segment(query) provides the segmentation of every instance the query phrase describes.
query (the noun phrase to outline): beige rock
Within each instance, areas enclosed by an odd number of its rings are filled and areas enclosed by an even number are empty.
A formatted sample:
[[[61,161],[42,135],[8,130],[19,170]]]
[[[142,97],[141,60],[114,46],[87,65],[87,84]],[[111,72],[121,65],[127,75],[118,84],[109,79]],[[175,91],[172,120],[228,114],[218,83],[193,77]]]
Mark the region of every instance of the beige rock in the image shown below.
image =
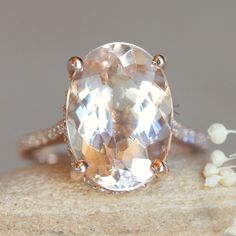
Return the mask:
[[[95,191],[85,184],[72,181],[69,176],[69,163],[62,163],[53,166],[37,165],[30,168],[19,170],[0,177],[0,235],[31,235],[81,235],[137,235],[156,235],[160,236],[171,235],[192,235],[197,236],[207,235],[222,236],[226,228],[230,226],[236,214],[236,187],[219,187],[211,189],[204,188],[201,173],[206,161],[203,156],[195,155],[191,156],[183,155],[168,158],[168,161],[171,171],[168,175],[155,183],[134,192],[116,195]]]

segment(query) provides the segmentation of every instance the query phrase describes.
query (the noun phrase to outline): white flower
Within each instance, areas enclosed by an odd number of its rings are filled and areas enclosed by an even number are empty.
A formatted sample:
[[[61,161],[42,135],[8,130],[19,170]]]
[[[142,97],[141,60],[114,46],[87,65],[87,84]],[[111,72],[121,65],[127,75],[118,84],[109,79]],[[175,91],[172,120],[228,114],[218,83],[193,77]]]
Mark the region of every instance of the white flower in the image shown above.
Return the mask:
[[[216,150],[212,152],[211,155],[211,159],[212,163],[216,165],[218,167],[222,166],[228,159],[223,152],[219,150]]]
[[[226,129],[224,125],[218,123],[214,123],[216,124],[211,125],[208,130],[208,133],[212,142],[216,144],[222,144],[224,143],[226,139],[228,134],[228,130]]]
[[[204,186],[206,187],[210,187],[212,188],[217,186],[222,177],[217,175],[213,175],[215,176],[210,176],[205,179],[205,180]]]
[[[230,130],[226,129],[226,128],[223,124],[215,123],[209,127],[208,132],[210,139],[214,144],[222,144],[226,141],[228,134],[232,133],[236,133],[236,131],[234,130]]]
[[[236,183],[236,174],[235,176],[233,175],[227,175],[229,176],[225,175],[227,176],[222,176],[222,179],[221,177],[220,182],[222,185],[227,187],[232,186]]]
[[[229,168],[222,168],[221,170],[220,168],[219,174],[222,176],[236,176],[236,173],[233,169]]]
[[[218,174],[219,172],[219,168],[215,165],[211,163],[207,163],[204,169],[203,173],[205,177],[213,176]]]

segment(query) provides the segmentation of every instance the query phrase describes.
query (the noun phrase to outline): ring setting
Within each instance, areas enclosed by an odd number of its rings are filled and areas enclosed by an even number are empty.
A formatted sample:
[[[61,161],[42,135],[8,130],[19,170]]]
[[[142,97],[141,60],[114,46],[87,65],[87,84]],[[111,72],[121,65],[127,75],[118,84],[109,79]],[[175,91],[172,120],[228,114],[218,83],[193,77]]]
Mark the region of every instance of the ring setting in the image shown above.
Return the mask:
[[[166,63],[165,57],[159,54],[152,56],[145,50],[133,44],[116,42],[106,44],[93,50],[83,59],[76,57],[69,59],[67,66],[69,74],[69,88],[66,94],[66,102],[64,119],[54,126],[48,129],[27,135],[21,139],[21,154],[28,157],[35,150],[47,145],[65,141],[67,143],[71,160],[71,177],[77,180],[83,179],[94,187],[112,192],[126,192],[142,187],[159,175],[168,171],[166,161],[170,148],[172,138],[186,144],[202,149],[206,148],[207,140],[206,135],[184,128],[174,120],[173,104],[169,85],[166,78],[164,70]]]

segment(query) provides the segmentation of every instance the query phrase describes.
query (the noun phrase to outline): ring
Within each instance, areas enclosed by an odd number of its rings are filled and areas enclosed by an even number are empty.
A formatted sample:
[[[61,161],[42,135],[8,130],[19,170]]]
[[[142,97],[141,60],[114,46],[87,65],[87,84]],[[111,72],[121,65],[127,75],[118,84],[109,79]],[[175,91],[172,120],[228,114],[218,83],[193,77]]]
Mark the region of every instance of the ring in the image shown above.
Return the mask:
[[[116,42],[106,44],[95,49],[88,53],[84,60],[79,57],[73,57],[68,60],[67,66],[69,74],[69,88],[66,94],[66,102],[63,119],[51,127],[44,130],[32,133],[23,137],[20,142],[20,152],[22,156],[30,157],[35,150],[52,144],[67,143],[71,162],[71,178],[78,180],[83,179],[97,189],[112,192],[124,192],[133,190],[145,185],[159,175],[168,171],[166,161],[170,148],[172,137],[179,143],[191,146],[198,149],[205,149],[207,145],[207,136],[203,133],[193,131],[195,130],[185,128],[173,119],[174,112],[170,88],[164,72],[166,61],[165,57],[160,54],[153,56],[143,49],[134,44]]]

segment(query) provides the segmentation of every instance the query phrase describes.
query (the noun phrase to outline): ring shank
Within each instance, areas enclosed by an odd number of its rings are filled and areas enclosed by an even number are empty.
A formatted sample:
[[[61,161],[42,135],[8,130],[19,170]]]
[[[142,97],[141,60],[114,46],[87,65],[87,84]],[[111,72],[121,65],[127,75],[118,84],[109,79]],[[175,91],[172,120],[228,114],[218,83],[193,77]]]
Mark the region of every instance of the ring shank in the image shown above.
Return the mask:
[[[65,142],[65,130],[66,132],[65,125],[65,120],[61,120],[54,125],[46,129],[39,131],[33,132],[29,134],[22,137],[20,141],[19,149],[19,153],[24,157],[29,157],[32,153],[33,152],[41,148],[45,147],[49,145],[60,144],[64,142]]]
[[[196,132],[195,130],[183,127],[181,124],[174,120],[172,125],[173,127],[172,129],[174,140],[182,144],[189,145],[193,147],[194,148],[202,150],[206,150],[208,146],[208,137],[205,133],[201,132]]]
[[[20,145],[19,150],[20,154],[24,157],[28,157],[35,151],[46,146],[56,144],[64,143],[66,139],[66,125],[65,120],[60,120],[59,122],[49,128],[26,135],[20,140]],[[173,121],[172,129],[174,140],[181,144],[189,145],[196,149],[205,150],[207,147],[207,137],[205,133],[197,132],[191,129],[185,128],[177,122]]]

